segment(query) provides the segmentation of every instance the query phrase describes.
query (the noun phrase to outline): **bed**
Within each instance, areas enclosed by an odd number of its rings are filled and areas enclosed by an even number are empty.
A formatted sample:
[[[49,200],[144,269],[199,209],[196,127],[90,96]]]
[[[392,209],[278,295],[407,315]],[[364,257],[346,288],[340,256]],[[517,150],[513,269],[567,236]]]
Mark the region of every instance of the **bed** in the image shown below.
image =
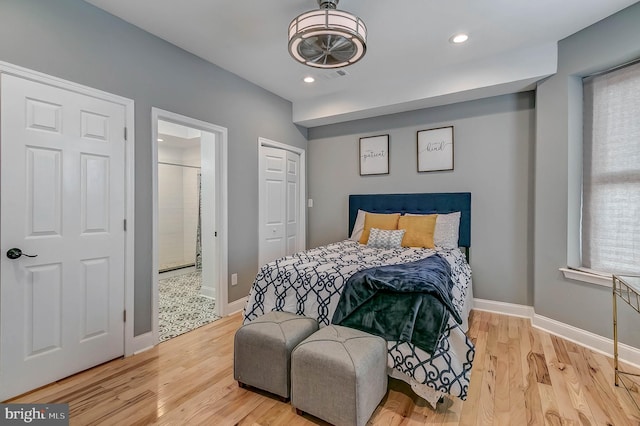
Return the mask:
[[[350,239],[311,249],[275,260],[263,266],[258,273],[251,289],[244,312],[244,324],[270,311],[286,311],[316,318],[321,327],[330,324],[346,283],[351,276],[368,268],[409,263],[437,255],[445,259],[450,266],[452,286],[451,291],[453,306],[462,319],[461,325],[450,316],[433,352],[428,353],[408,341],[388,341],[388,374],[408,383],[416,394],[424,398],[434,407],[443,394],[466,400],[475,351],[472,342],[465,334],[468,328],[468,317],[473,298],[470,268],[468,262],[470,239],[471,193],[422,193],[418,194],[383,194],[349,195],[349,235],[352,236],[359,210],[371,213],[396,213],[422,215],[437,213],[441,215],[459,212],[458,244],[454,247],[416,248],[374,248]]]

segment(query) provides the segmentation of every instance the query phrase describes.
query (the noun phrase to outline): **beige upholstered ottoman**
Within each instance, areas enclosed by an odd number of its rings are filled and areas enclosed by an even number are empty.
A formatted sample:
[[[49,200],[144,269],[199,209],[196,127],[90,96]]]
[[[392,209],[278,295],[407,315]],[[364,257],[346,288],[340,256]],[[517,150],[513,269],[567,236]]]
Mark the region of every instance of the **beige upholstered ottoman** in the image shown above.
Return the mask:
[[[291,402],[298,412],[305,412],[336,425],[365,425],[386,393],[387,389],[387,346],[385,340],[361,331],[340,326],[331,325],[321,329],[306,339],[295,348],[292,354],[291,375],[292,379],[291,392]]]
[[[295,346],[313,333],[319,328],[316,320],[291,313],[274,311],[266,314],[241,327],[235,334],[234,345],[234,378],[242,388],[248,385],[279,395],[284,399],[288,399],[290,395],[290,376],[291,352]]]

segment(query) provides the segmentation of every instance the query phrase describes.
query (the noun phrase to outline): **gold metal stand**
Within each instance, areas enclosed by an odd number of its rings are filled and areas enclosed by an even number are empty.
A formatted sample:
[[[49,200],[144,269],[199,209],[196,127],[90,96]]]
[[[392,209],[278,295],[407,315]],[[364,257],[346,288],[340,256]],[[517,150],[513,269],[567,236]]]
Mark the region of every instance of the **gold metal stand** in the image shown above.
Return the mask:
[[[621,382],[623,386],[636,406],[640,411],[640,406],[632,394],[631,390],[624,379],[630,376],[635,377],[640,377],[640,374],[625,372],[619,369],[618,350],[618,332],[617,309],[617,297],[624,301],[637,312],[640,313],[640,276],[618,275],[614,274],[612,286],[613,292],[613,325],[614,355],[615,385],[619,386]]]

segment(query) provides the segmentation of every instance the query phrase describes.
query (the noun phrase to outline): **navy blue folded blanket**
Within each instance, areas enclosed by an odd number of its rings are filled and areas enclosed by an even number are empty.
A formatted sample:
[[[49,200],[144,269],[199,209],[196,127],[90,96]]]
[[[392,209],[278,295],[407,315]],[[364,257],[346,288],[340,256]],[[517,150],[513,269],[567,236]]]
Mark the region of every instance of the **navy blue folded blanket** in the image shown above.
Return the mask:
[[[462,321],[452,303],[452,290],[451,269],[449,263],[438,254],[410,263],[375,267],[359,271],[350,277],[346,284],[331,323],[358,329],[384,338],[390,341],[410,342],[429,353],[433,353],[437,343],[445,329],[450,315],[461,325]]]

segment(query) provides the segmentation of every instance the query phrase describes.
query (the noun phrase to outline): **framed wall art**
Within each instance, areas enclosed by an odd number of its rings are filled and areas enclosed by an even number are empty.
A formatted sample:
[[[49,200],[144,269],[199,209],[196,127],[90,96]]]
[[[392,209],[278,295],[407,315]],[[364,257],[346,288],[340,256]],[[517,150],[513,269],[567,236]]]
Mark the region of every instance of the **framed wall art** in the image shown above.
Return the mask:
[[[389,174],[389,134],[385,135],[373,136],[360,138],[359,143],[359,165],[360,175],[370,175]]]
[[[417,162],[418,172],[445,171],[454,169],[454,144],[453,125],[446,127],[417,131]]]

